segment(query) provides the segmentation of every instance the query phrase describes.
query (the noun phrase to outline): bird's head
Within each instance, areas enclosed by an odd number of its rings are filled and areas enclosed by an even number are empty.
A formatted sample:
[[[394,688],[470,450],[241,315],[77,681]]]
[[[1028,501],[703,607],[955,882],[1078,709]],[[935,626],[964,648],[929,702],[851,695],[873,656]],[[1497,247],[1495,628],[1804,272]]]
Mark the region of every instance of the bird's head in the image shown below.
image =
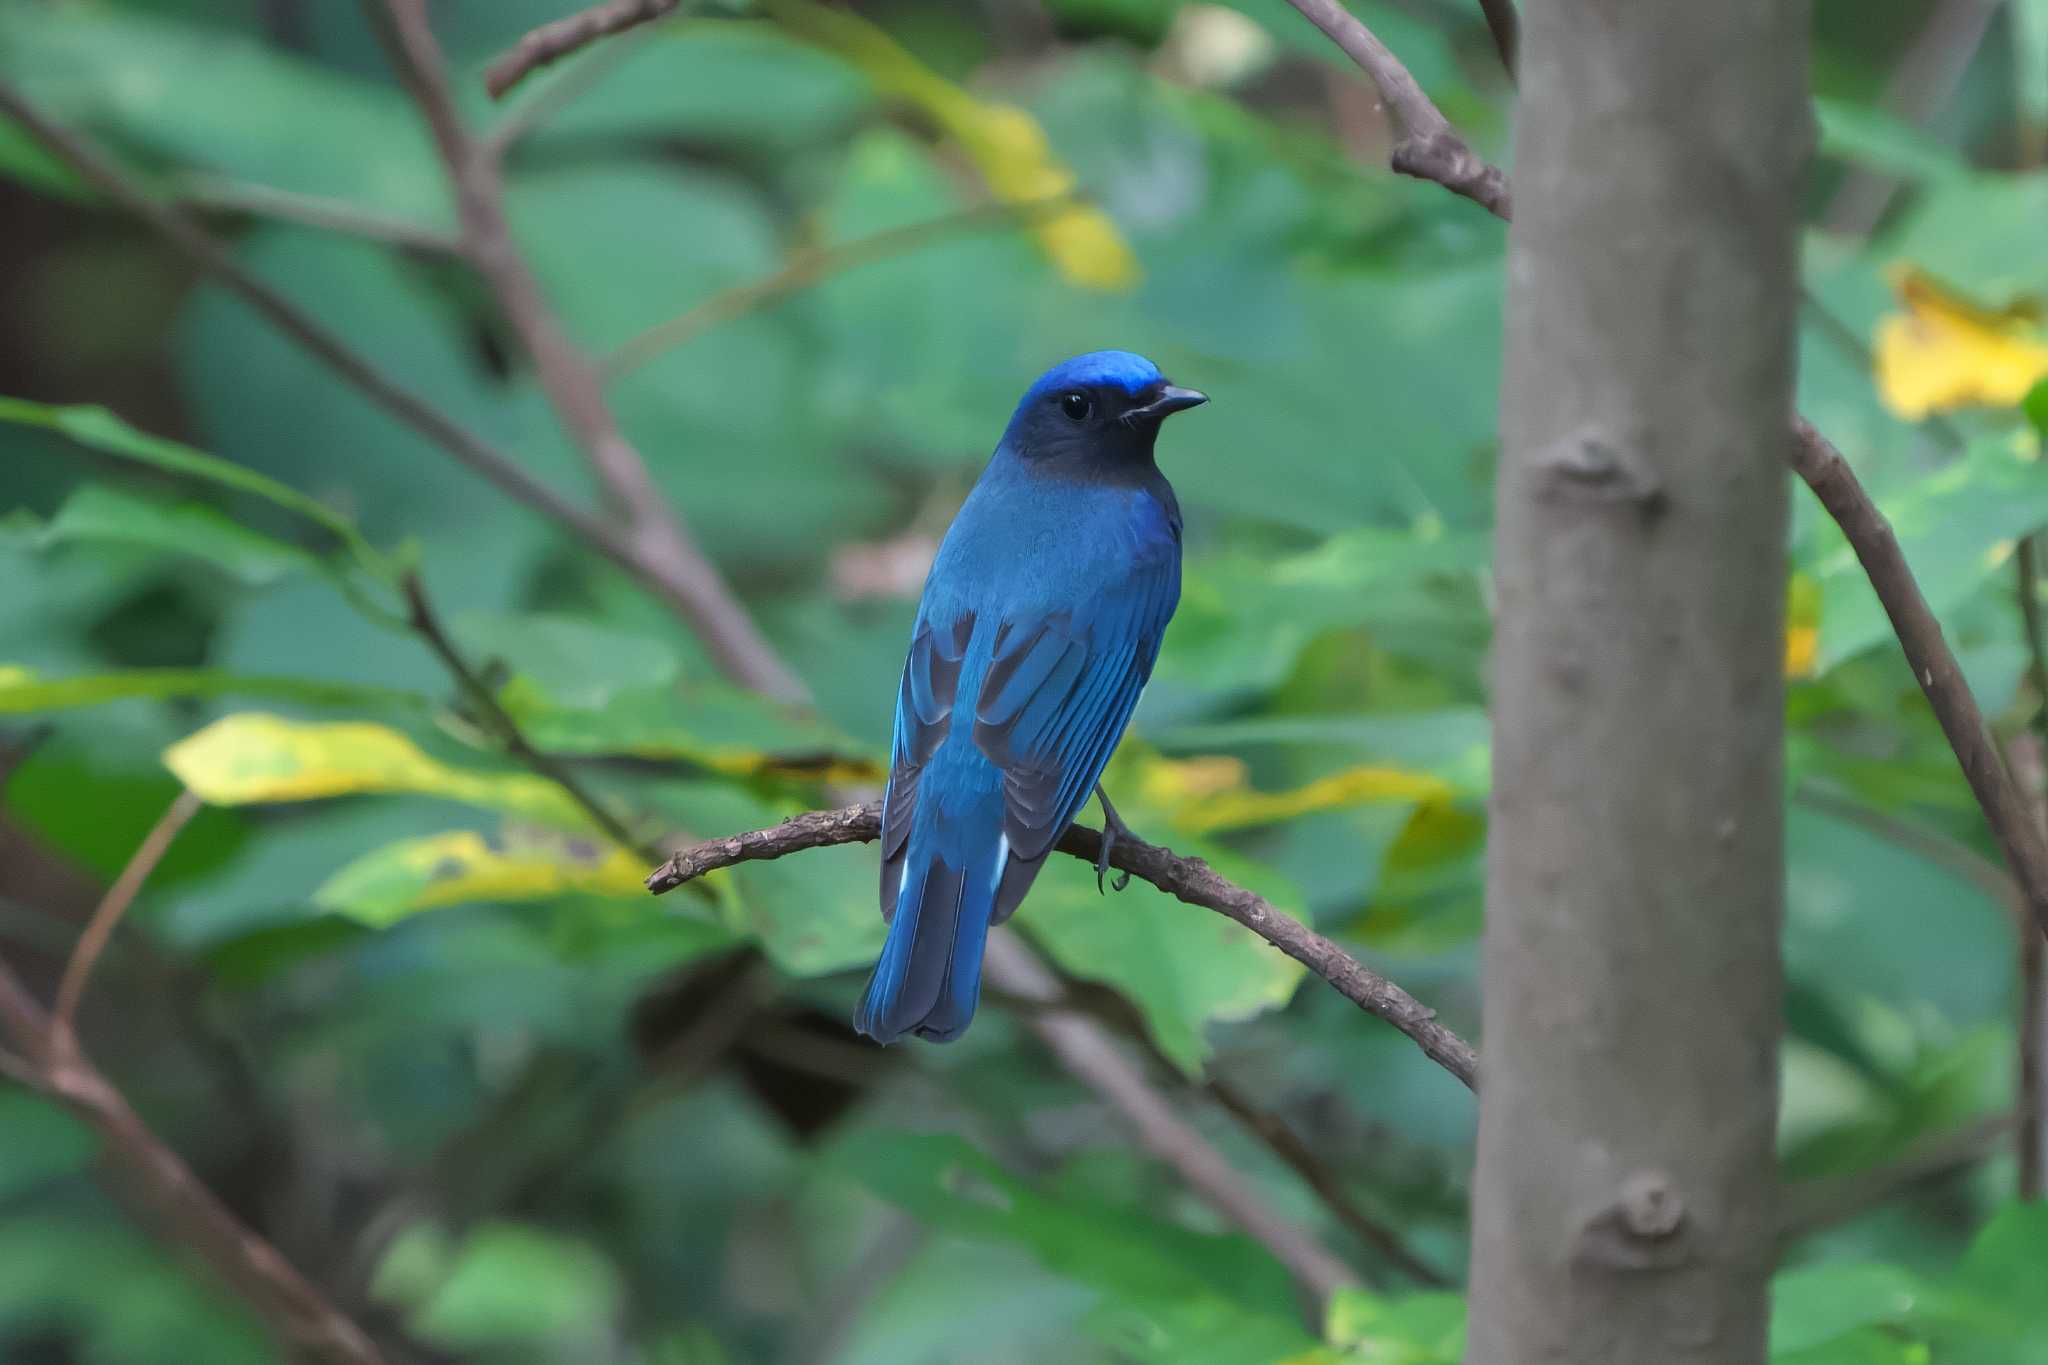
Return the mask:
[[[1057,365],[1040,377],[1020,402],[1005,433],[1004,444],[1028,464],[1052,464],[1082,472],[1108,472],[1120,466],[1149,466],[1159,426],[1167,415],[1207,402],[1204,393],[1170,384],[1151,361],[1127,351],[1105,350],[1083,354]]]

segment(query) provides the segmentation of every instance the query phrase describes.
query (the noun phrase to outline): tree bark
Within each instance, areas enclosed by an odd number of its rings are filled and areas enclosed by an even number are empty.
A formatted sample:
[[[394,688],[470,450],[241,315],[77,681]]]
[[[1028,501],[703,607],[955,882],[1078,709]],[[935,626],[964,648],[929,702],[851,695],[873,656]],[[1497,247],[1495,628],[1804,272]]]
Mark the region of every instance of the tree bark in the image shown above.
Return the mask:
[[[1795,0],[1529,0],[1524,18],[1498,498],[1494,780],[1489,854],[1480,1133],[1474,1193],[1469,1365],[1762,1365],[1773,1220],[1782,861],[1781,731],[1787,432],[1791,419],[1798,185],[1812,135],[1805,90],[1807,8]]]

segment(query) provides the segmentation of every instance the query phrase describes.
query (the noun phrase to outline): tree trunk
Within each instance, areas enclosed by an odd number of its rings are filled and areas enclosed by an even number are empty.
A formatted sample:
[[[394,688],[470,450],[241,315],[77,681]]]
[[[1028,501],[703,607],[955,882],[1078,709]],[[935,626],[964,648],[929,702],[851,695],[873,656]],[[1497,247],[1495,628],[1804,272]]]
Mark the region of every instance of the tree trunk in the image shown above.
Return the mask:
[[[1765,1358],[1780,1017],[1782,622],[1799,178],[1812,137],[1805,88],[1807,5],[1791,0],[1528,0],[1525,9],[1498,499],[1495,737],[1469,1365],[1759,1365]]]

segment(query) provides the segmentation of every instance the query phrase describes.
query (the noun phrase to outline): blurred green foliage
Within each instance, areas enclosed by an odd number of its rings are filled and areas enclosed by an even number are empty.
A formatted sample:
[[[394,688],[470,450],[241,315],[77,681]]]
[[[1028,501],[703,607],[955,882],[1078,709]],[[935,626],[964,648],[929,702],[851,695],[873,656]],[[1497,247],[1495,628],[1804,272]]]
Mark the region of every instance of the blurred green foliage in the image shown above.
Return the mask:
[[[509,158],[514,230],[575,340],[598,357],[789,260],[1068,176],[1105,216],[1078,236],[995,215],[764,301],[610,377],[620,422],[817,696],[816,715],[768,706],[721,682],[699,646],[620,574],[376,409],[0,121],[1,736],[49,727],[6,786],[0,929],[9,959],[47,964],[183,780],[213,801],[151,883],[88,1008],[88,1039],[145,1114],[246,1217],[367,1321],[464,1360],[705,1365],[987,1361],[1453,1362],[1460,1352],[1460,1299],[1409,1282],[1197,1088],[1218,1077],[1294,1126],[1362,1208],[1453,1282],[1462,1263],[1472,1098],[1407,1044],[1230,924],[1139,885],[1103,900],[1080,864],[1054,867],[1016,924],[1157,1053],[1156,1078],[1276,1208],[1309,1228],[1369,1281],[1309,1325],[1279,1264],[1193,1200],[998,1007],[951,1049],[856,1047],[843,1023],[880,935],[869,850],[833,849],[713,876],[708,897],[646,900],[638,871],[556,787],[504,758],[486,721],[404,623],[401,576],[415,569],[505,708],[642,836],[751,829],[873,781],[922,562],[1028,378],[1068,352],[1126,345],[1216,397],[1161,452],[1188,513],[1185,603],[1110,784],[1134,824],[1310,920],[1473,1031],[1484,825],[1490,514],[1504,230],[1457,199],[1378,169],[1384,131],[1343,60],[1278,0],[859,5],[890,55],[800,5],[712,6],[578,57],[488,108],[480,66],[567,0],[435,5],[470,119],[530,123]],[[354,6],[316,0],[0,0],[0,73],[231,237],[239,261],[540,477],[581,492],[582,465],[477,282],[434,242],[455,220],[433,147]],[[1978,816],[1840,533],[1803,500],[1793,529],[1784,1162],[1797,1194],[1884,1164],[2012,1104],[2014,944]],[[1800,401],[1882,502],[1984,705],[2013,731],[2033,708],[2008,559],[2048,511],[2039,436],[2010,405],[1905,424],[1886,408],[1865,349],[1895,302],[1884,272],[1906,261],[2024,329],[2048,296],[2048,173],[2013,169],[2043,125],[2043,5],[2014,4],[1928,127],[1886,113],[1881,93],[1928,4],[1820,4],[1815,221],[1846,176],[1885,173],[1903,187],[1871,237],[1811,236]],[[2014,1163],[2000,1154],[1828,1218],[1789,1249],[1772,1336],[1783,1365],[2048,1361],[2037,1279],[2048,1219],[2005,1201]],[[245,1311],[96,1192],[90,1139],[54,1108],[0,1089],[0,1355],[26,1361],[251,1363],[278,1358]],[[1474,7],[1430,0],[1354,4],[1478,144],[1505,155],[1511,102]],[[764,952],[767,984],[742,1006],[685,991],[690,967],[738,944]],[[681,1061],[711,1011],[748,1008],[749,1025],[710,1061]],[[1128,287],[1063,255],[1128,246]]]

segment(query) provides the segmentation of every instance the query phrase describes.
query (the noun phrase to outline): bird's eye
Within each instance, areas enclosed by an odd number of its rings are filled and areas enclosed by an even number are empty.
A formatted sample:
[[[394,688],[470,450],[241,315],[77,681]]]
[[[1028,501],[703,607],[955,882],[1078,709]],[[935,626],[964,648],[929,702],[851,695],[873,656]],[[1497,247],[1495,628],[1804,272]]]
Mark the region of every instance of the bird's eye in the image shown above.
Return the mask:
[[[1061,396],[1060,403],[1061,409],[1068,418],[1076,422],[1084,421],[1092,414],[1093,402],[1087,394],[1075,390]]]

